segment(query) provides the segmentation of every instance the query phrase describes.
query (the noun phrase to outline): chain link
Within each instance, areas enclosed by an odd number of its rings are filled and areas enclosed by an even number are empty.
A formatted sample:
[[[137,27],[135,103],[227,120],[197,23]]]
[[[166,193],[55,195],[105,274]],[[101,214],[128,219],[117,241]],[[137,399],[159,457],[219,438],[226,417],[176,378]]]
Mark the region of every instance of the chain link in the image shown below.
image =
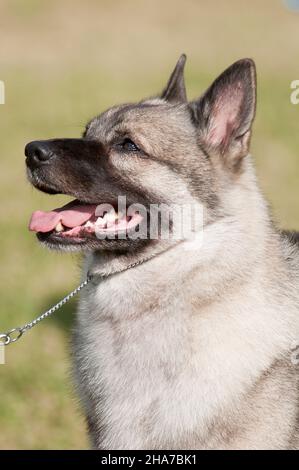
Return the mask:
[[[39,323],[45,319],[50,316],[64,305],[73,297],[81,291],[91,280],[94,276],[88,275],[85,281],[84,281],[75,289],[67,295],[56,304],[48,310],[30,322],[29,322],[21,327],[17,327],[12,329],[7,332],[0,335],[0,343],[6,346],[19,340],[24,333],[31,329]],[[127,270],[136,266],[140,264],[146,260],[142,260],[134,263],[118,271],[111,273],[103,273],[96,275],[102,278],[106,278],[113,274],[117,274]],[[152,258],[152,256],[146,259],[148,260]]]
[[[32,321],[28,323],[21,327],[14,328],[5,333],[0,334],[0,343],[6,346],[19,340],[24,333],[29,330],[35,326],[40,322],[50,316],[59,309],[65,304],[73,297],[81,291],[81,289],[85,287],[91,280],[91,276],[88,276],[86,280],[80,284],[80,285],[47,311],[42,314]]]
[[[21,328],[20,329],[23,333],[33,327],[46,318],[50,316],[56,311],[62,307],[65,304],[73,297],[80,292],[82,288],[83,288],[90,282],[91,278],[89,276],[85,281],[81,283],[78,287],[71,292],[56,304],[48,310],[32,321],[26,324]]]
[[[73,297],[77,294],[95,277],[99,277],[104,279],[116,274],[119,274],[125,271],[138,266],[141,264],[154,258],[158,255],[156,254],[152,254],[146,258],[135,262],[125,267],[114,272],[101,273],[92,275],[87,275],[87,278],[75,289],[67,295],[55,305],[32,321],[26,324],[21,327],[17,327],[10,330],[5,333],[0,334],[0,344],[7,346],[8,345],[17,341],[21,338],[23,334],[51,315],[69,301]],[[164,252],[169,250],[171,247],[167,248]]]

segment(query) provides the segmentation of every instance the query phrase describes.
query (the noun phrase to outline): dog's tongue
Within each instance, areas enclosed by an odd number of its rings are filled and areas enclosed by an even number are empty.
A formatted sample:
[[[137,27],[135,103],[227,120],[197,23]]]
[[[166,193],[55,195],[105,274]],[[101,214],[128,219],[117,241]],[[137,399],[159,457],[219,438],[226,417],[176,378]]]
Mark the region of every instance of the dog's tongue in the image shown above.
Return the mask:
[[[48,212],[36,211],[32,214],[29,226],[29,230],[37,232],[48,232],[55,229],[56,226],[60,221],[65,227],[72,228],[82,225],[94,215],[97,205],[86,205],[82,204],[78,201],[73,201],[62,207]]]

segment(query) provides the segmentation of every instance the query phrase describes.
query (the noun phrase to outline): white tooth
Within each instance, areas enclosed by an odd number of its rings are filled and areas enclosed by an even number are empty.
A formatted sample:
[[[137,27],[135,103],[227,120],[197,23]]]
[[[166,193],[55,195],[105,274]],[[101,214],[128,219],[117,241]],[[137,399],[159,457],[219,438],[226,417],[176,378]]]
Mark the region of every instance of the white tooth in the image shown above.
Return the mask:
[[[64,229],[62,224],[60,223],[62,222],[58,222],[58,223],[55,228],[55,231],[58,232],[62,232]]]
[[[118,215],[114,212],[116,211],[110,211],[110,212],[105,214],[104,218],[105,222],[110,223],[110,222],[114,222],[116,220],[117,216]]]
[[[107,228],[111,227],[116,225],[116,220],[115,219],[111,221],[107,221]]]
[[[100,217],[99,216],[95,222],[95,225],[101,227],[105,226],[105,222],[104,218]]]
[[[93,223],[89,221],[87,221],[84,226],[84,227],[89,228],[89,227],[93,227]]]

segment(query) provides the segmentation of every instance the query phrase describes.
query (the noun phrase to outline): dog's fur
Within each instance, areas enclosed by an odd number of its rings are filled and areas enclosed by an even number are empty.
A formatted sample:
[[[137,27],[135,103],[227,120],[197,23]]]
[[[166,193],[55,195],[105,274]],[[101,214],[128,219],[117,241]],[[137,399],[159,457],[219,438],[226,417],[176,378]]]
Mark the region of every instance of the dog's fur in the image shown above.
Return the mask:
[[[31,178],[39,188],[73,194],[83,200],[105,202],[125,193],[129,200],[147,205],[153,202],[202,204],[204,208],[203,243],[190,249],[190,241],[175,243],[168,241],[97,241],[86,256],[84,274],[112,274],[105,279],[98,278],[87,286],[81,296],[73,345],[76,379],[86,414],[92,446],[101,449],[283,449],[298,448],[298,370],[291,356],[299,331],[299,276],[297,235],[279,231],[273,226],[266,203],[258,187],[249,151],[251,127],[255,111],[255,66],[250,59],[238,61],[226,70],[198,100],[187,103],[183,74],[185,59],[182,55],[161,96],[137,104],[114,107],[90,122],[82,139],[75,140],[67,147],[59,141],[52,141],[56,153],[64,155],[42,172],[32,171]],[[138,152],[122,152],[115,147],[126,136],[138,144]],[[118,274],[114,273],[149,257],[153,259]]]

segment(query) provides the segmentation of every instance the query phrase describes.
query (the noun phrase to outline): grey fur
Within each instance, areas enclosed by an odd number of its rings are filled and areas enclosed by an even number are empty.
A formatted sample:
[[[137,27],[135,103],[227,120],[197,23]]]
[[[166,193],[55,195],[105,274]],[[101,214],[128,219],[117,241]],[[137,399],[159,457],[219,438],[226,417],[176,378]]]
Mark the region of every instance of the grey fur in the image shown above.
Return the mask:
[[[130,246],[129,240],[120,252],[115,245],[98,247],[86,255],[83,274],[112,273],[146,257],[156,255],[151,261],[89,285],[81,297],[74,336],[73,351],[76,381],[88,421],[92,446],[102,449],[298,449],[298,366],[291,361],[292,351],[299,337],[299,300],[298,235],[278,231],[272,223],[267,206],[257,184],[249,148],[251,128],[255,110],[255,67],[251,60],[245,59],[228,68],[201,98],[189,104],[184,100],[182,59],[162,96],[133,105],[114,107],[90,122],[83,137],[83,142],[99,142],[105,155],[101,179],[109,181],[111,194],[120,191],[138,202],[199,203],[205,207],[203,244],[190,250],[189,242],[156,241]],[[138,146],[141,152],[124,156],[114,150],[113,143],[122,136],[129,136]],[[96,185],[95,173],[90,176],[94,182],[91,199],[105,197],[101,185]],[[67,193],[74,193],[75,172],[69,163]]]

